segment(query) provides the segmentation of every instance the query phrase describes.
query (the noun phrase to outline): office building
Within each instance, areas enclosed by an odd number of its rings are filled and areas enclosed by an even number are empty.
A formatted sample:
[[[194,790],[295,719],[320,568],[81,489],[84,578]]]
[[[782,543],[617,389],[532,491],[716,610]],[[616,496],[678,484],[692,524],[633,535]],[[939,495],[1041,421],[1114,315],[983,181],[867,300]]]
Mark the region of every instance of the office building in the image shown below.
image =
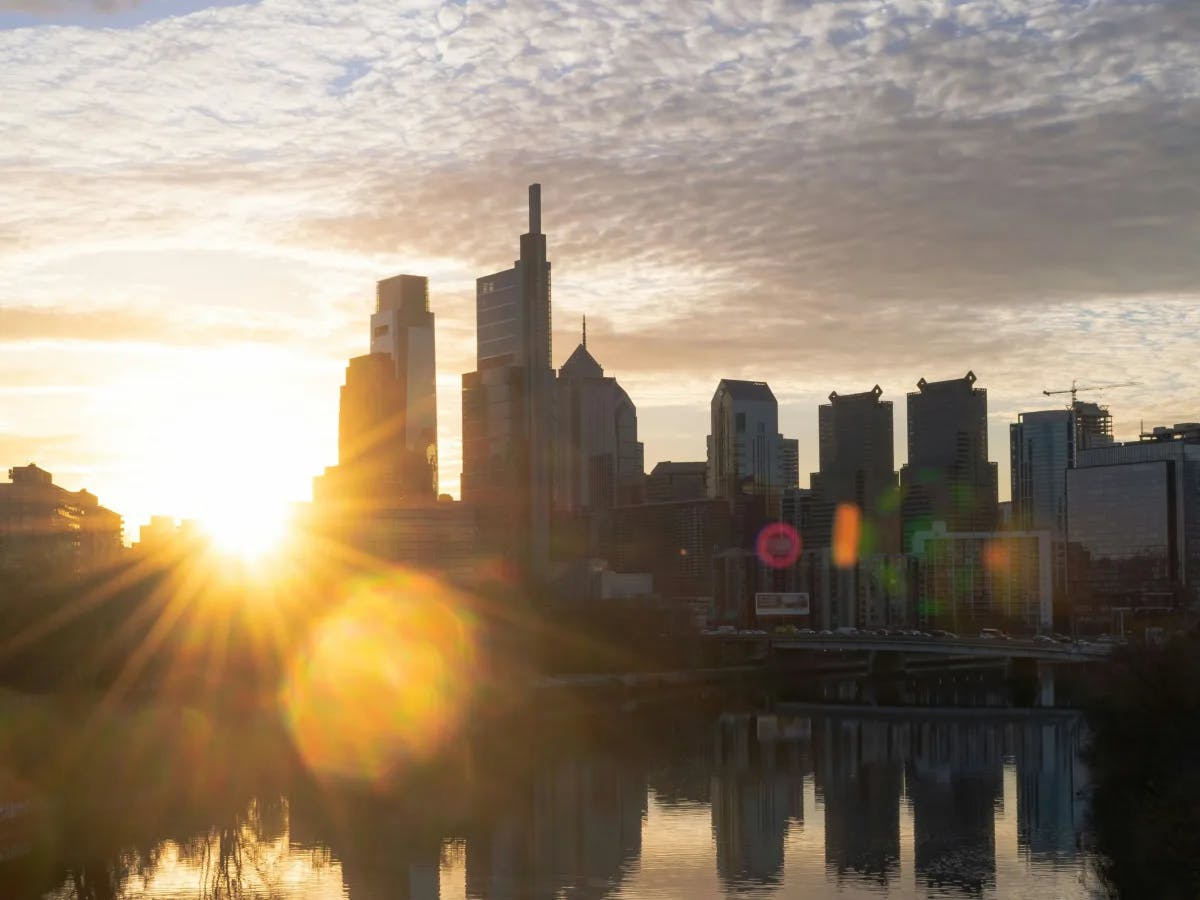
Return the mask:
[[[122,551],[123,522],[120,515],[99,505],[97,497],[86,490],[71,491],[54,484],[50,473],[32,464],[8,469],[9,483],[0,483],[0,572],[21,572],[33,575],[79,575],[115,562]]]
[[[660,597],[707,606],[713,598],[713,563],[716,552],[733,546],[736,525],[732,505],[724,501],[702,498],[614,507],[611,514],[612,537],[609,558],[613,569],[619,572],[647,572],[652,574],[655,591]]]
[[[554,371],[551,366],[551,268],[546,256],[546,236],[541,232],[540,185],[529,187],[529,231],[520,238],[520,257],[511,269],[476,279],[477,368],[462,377],[463,466],[462,498],[479,509],[481,537],[486,547],[513,564],[526,582],[542,583],[548,563],[555,422]]]
[[[437,426],[435,328],[434,315],[430,309],[427,277],[401,274],[377,283],[376,311],[371,316],[371,354],[387,354],[393,362],[402,402],[404,427],[400,442],[408,453],[425,460],[432,494],[437,494]]]
[[[943,628],[966,636],[988,626],[1020,634],[1048,632],[1053,627],[1053,601],[1051,535],[1048,531],[948,532],[938,523],[930,530],[915,533],[912,547],[917,569],[915,600],[916,616],[919,626]]]
[[[812,474],[810,481],[815,500],[814,513],[817,519],[812,525],[810,547],[831,546],[834,512],[840,504],[852,504],[861,512],[865,552],[895,553],[899,551],[899,503],[893,444],[893,404],[880,399],[883,390],[877,385],[868,392],[840,395],[834,392],[829,395],[829,403],[819,406],[819,472]]]
[[[987,460],[987,390],[975,386],[976,376],[970,371],[962,378],[936,382],[918,381],[918,390],[907,395],[908,423],[908,462],[901,470],[901,510],[904,550],[910,550],[915,532],[929,530],[935,522],[942,522],[950,532],[983,532],[994,530],[997,516],[997,465]]]
[[[798,449],[795,441],[785,441],[778,430],[778,404],[767,383],[724,379],[719,383],[711,403],[711,432],[708,438],[708,461],[707,490],[711,498],[734,499],[748,494],[767,498],[768,507],[776,514],[780,496],[785,489],[797,487]]]
[[[703,461],[683,462],[664,461],[658,463],[645,479],[644,498],[647,503],[654,503],[681,500],[701,499],[707,497],[707,463]]]
[[[556,459],[554,490],[555,510],[568,515],[577,516],[609,509],[614,505],[638,502],[641,498],[644,474],[643,445],[638,441],[636,408],[615,378],[605,376],[602,368],[588,350],[585,322],[582,341],[560,369],[555,387],[557,404],[555,453]]]
[[[1068,590],[1077,628],[1090,632],[1123,627],[1127,618],[1200,606],[1200,425],[1186,423],[1170,428],[1157,428],[1134,441],[1077,451],[1077,467],[1067,472]]]
[[[438,488],[434,317],[429,308],[427,278],[401,274],[377,283],[376,311],[371,315],[370,353],[349,360],[339,401],[338,466],[327,473],[328,484],[314,487],[314,492],[333,500],[333,486],[338,488],[337,503],[347,507],[394,507],[433,503]]]
[[[1065,602],[1066,576],[1067,498],[1067,470],[1074,465],[1077,445],[1077,420],[1070,409],[1021,413],[1016,423],[1010,424],[1011,514],[1010,528],[1019,531],[1045,531],[1051,534],[1052,575],[1057,606]]]

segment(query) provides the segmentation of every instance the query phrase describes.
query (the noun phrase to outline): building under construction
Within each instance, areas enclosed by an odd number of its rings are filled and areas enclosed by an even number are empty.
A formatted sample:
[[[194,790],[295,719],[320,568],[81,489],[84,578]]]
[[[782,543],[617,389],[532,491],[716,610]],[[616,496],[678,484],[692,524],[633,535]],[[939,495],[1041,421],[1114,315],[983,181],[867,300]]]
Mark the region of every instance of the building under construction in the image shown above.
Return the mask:
[[[1075,447],[1077,451],[1111,445],[1113,442],[1112,417],[1107,407],[1091,402],[1074,400],[1071,407],[1074,416],[1076,439]]]

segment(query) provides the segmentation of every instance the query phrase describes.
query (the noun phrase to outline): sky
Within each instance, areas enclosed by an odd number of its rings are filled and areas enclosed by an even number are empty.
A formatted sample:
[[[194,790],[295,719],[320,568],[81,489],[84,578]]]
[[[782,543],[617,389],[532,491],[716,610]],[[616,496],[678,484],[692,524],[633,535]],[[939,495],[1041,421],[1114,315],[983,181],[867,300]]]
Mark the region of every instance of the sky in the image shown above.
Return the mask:
[[[881,388],[895,404],[897,467],[905,460],[904,396],[919,381],[975,375],[988,391],[990,450],[1007,497],[1008,424],[1018,413],[1062,404],[1042,389],[1128,382],[1138,385],[1079,395],[1111,406],[1119,438],[1154,424],[1200,420],[1200,3],[1147,0],[964,0],[535,2],[46,0],[0,0],[0,470],[33,461],[125,515],[128,534],[151,513],[206,517],[221,507],[308,499],[312,476],[336,461],[337,400],[346,359],[366,352],[375,281],[401,272],[428,275],[437,335],[442,490],[458,495],[461,373],[474,369],[474,278],[511,266],[525,225],[526,184],[540,181],[554,284],[554,364],[566,361],[586,313],[589,349],[636,403],[647,461],[703,459],[710,398],[720,377],[766,380],[779,398],[781,431],[800,440],[802,486],[817,465],[817,406],[830,394]]]

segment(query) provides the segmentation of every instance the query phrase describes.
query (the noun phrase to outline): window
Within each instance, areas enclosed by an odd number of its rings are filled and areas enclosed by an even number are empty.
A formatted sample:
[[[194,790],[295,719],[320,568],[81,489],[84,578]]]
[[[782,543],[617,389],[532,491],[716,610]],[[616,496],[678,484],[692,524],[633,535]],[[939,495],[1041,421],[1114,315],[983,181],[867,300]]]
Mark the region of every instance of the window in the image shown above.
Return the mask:
[[[745,413],[741,412],[735,413],[735,429],[737,433],[744,433],[746,425],[745,418]]]
[[[373,337],[380,337],[388,334],[389,328],[387,324],[376,326],[373,330]]]

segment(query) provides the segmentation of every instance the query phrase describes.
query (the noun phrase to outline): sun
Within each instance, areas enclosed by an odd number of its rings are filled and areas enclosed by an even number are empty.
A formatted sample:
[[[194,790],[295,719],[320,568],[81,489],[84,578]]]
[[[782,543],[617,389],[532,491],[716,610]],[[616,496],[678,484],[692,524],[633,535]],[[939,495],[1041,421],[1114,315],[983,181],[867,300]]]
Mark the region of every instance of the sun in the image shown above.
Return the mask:
[[[224,555],[248,562],[258,562],[281,550],[289,533],[291,522],[288,508],[283,504],[267,504],[248,499],[237,503],[226,503],[209,509],[201,516],[201,524],[214,549]]]

